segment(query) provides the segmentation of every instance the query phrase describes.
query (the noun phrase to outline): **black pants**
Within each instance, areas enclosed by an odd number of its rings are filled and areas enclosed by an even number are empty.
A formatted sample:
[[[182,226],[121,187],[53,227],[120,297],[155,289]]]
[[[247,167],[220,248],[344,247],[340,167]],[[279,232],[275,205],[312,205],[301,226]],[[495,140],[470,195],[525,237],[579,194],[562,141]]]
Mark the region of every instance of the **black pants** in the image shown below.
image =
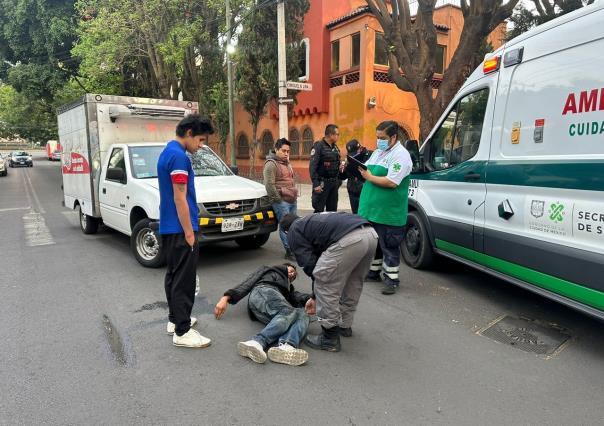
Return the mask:
[[[396,287],[400,285],[399,273],[400,263],[400,246],[403,240],[405,226],[394,226],[372,223],[375,230],[379,237],[379,241],[373,261],[372,261],[369,275],[376,278],[382,275],[386,284]]]
[[[360,193],[355,193],[348,191],[351,208],[351,210],[353,214],[357,214],[358,212],[359,205],[360,199]]]
[[[312,200],[312,206],[315,213],[320,213],[324,211],[330,211],[334,212],[337,211],[338,197],[338,192],[341,182],[337,179],[332,179],[324,181],[323,193],[316,193],[313,187]]]
[[[169,321],[175,323],[175,331],[178,336],[181,336],[189,331],[190,327],[190,319],[195,296],[196,278],[199,248],[197,243],[193,247],[189,246],[185,239],[184,234],[180,234],[166,234],[162,235],[162,245],[167,257],[167,268],[165,278],[165,288],[166,296],[169,308]],[[197,235],[195,237],[197,241]]]

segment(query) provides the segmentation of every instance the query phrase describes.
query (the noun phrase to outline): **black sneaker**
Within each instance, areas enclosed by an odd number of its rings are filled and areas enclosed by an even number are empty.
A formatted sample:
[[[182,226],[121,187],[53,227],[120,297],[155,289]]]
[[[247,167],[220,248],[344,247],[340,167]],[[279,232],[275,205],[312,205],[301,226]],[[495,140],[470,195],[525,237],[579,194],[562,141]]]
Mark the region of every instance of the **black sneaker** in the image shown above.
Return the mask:
[[[379,273],[375,273],[375,274],[370,272],[367,276],[366,275],[365,281],[374,282],[383,282]]]
[[[384,283],[382,289],[381,293],[385,295],[392,295],[396,293],[396,287]]]

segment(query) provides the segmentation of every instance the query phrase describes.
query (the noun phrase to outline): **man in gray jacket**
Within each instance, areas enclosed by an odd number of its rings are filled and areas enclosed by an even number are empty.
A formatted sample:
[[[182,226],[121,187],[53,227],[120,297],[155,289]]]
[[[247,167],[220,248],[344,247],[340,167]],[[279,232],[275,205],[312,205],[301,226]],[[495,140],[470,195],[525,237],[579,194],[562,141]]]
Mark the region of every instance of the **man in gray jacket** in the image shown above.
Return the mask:
[[[286,215],[279,225],[287,234],[289,243],[298,263],[313,281],[313,297],[307,304],[312,310],[315,298],[317,317],[322,326],[322,334],[306,336],[305,343],[314,348],[334,352],[341,351],[340,336],[351,336],[353,317],[362,292],[364,279],[369,269],[378,241],[377,235],[367,220],[353,214],[341,212],[312,214],[302,218],[292,215]]]
[[[297,208],[297,199],[298,193],[294,179],[294,173],[289,161],[291,145],[287,139],[281,138],[275,143],[274,152],[270,152],[267,156],[263,172],[264,184],[270,201],[272,205],[279,222],[286,214],[296,214]],[[293,260],[285,234],[280,231],[279,234],[285,250],[285,259]]]

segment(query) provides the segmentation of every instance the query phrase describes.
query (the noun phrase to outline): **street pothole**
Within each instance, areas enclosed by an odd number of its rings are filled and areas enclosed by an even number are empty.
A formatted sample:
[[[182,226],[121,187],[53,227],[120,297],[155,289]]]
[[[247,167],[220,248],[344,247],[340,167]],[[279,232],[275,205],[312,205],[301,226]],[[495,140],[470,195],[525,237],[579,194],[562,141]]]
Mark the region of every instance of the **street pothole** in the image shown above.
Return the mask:
[[[133,354],[129,347],[127,340],[123,339],[117,329],[116,329],[107,315],[103,315],[102,320],[102,324],[110,356],[114,362],[121,366],[127,367],[132,365],[134,360]]]
[[[548,357],[552,356],[564,347],[571,337],[567,330],[552,324],[546,324],[532,319],[504,316],[499,319],[478,333],[493,340],[519,349],[523,351],[545,356]]]

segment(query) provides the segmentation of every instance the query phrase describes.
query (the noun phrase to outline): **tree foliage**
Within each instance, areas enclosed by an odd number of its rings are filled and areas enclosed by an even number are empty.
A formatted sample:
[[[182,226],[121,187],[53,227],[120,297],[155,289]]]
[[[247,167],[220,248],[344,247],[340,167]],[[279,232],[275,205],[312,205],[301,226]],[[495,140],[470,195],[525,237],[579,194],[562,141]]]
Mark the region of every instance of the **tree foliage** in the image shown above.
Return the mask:
[[[594,0],[532,0],[531,3],[535,9],[529,9],[525,3],[519,3],[512,16],[509,20],[512,25],[512,29],[508,33],[507,38],[511,39],[521,34],[538,25],[542,24],[572,11],[593,3]]]
[[[448,67],[444,72],[442,81],[434,98],[432,82],[436,66],[435,62],[437,43],[437,33],[433,18],[436,0],[417,0],[417,14],[412,18],[408,0],[365,0],[382,26],[389,48],[389,74],[399,89],[413,93],[416,97],[420,112],[420,139],[425,139],[437,120],[476,64],[476,55],[487,36],[500,24],[511,15],[519,0],[510,0],[506,2],[502,0],[461,0],[460,4],[464,19],[464,24],[459,44]]]
[[[237,88],[237,98],[245,110],[249,113],[252,126],[252,140],[250,146],[250,174],[254,175],[255,155],[259,143],[257,136],[258,125],[270,102],[278,99],[277,8],[276,2],[256,0],[251,6],[238,39],[238,53],[235,59],[237,66],[236,84]],[[287,49],[287,77],[296,79],[300,72],[299,65],[301,52],[300,45],[303,35],[303,24],[304,16],[310,7],[309,0],[288,0],[285,6],[285,26]]]

